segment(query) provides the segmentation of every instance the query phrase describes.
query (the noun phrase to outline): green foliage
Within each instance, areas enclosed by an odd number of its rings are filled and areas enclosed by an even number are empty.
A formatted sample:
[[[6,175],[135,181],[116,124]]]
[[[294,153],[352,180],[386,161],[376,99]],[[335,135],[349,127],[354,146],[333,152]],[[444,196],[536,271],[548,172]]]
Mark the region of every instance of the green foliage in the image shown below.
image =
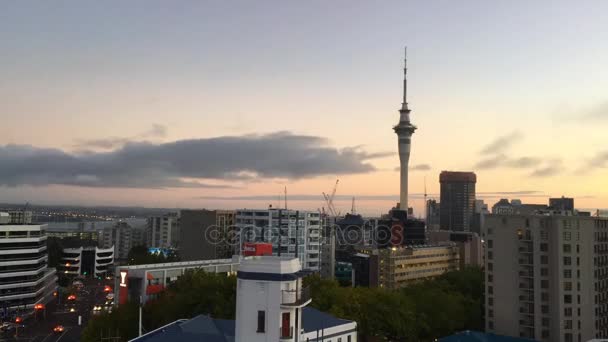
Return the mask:
[[[215,318],[234,319],[236,303],[236,277],[212,273],[206,273],[201,270],[188,271],[175,282],[157,298],[147,302],[143,309],[143,323],[144,331],[150,331],[176,320],[184,318],[190,318],[200,314],[210,315]],[[97,316],[90,320],[82,335],[82,341],[95,342],[101,340],[101,333],[106,338],[110,333],[114,336],[121,336],[120,341],[126,341],[137,336],[138,316],[138,304],[130,303],[119,306],[113,313]]]
[[[375,338],[382,340],[399,341],[429,341],[463,330],[483,330],[482,304],[483,300],[483,272],[478,268],[468,268],[461,271],[449,272],[435,279],[417,283],[396,291],[370,288],[344,288],[334,281],[323,280],[317,276],[307,277],[306,282],[311,288],[313,299],[312,306],[340,317],[358,322],[358,330],[363,341]]]
[[[464,270],[447,273],[433,280],[413,284],[405,288],[394,291],[376,288],[341,288],[337,281],[324,280],[315,275],[306,278],[303,282],[311,288],[313,299],[311,306],[339,317],[356,321],[361,341],[429,341],[463,330],[483,330],[482,306],[484,289],[483,274],[479,268],[469,268]],[[194,317],[199,314],[207,314],[215,318],[234,319],[236,303],[236,277],[204,272],[200,270],[187,272],[182,276],[157,298],[147,303],[144,308],[144,331],[150,331],[178,319]],[[135,337],[137,332],[137,305],[133,303],[118,307],[114,312],[96,317],[90,321],[83,333],[82,341],[100,341],[101,333],[104,337],[120,335],[122,342]]]
[[[132,265],[153,264],[171,262],[176,262],[180,260],[179,256],[173,251],[172,253],[165,257],[165,255],[161,253],[157,254],[150,254],[147,247],[144,245],[139,245],[131,248],[128,254],[128,264]]]

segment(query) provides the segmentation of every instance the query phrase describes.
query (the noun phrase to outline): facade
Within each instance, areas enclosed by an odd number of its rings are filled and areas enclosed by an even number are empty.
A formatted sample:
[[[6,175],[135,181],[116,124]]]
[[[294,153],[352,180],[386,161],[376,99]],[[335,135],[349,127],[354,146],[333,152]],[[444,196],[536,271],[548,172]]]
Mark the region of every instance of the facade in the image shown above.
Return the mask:
[[[418,128],[410,122],[410,113],[411,111],[408,106],[407,97],[407,60],[405,55],[404,64],[403,99],[402,105],[399,111],[400,117],[398,124],[392,128],[398,137],[398,147],[400,163],[400,202],[398,206],[398,209],[406,211],[409,209],[408,204],[408,180],[409,162],[411,146],[411,137],[416,130]]]
[[[143,304],[153,298],[163,291],[171,283],[176,280],[188,270],[195,270],[199,269],[206,272],[217,273],[223,273],[229,275],[234,275],[241,261],[240,257],[236,256],[230,259],[204,260],[144,265],[138,265],[122,266],[116,267],[115,274],[115,289],[118,289],[115,295],[117,305],[124,304],[130,300],[138,301],[141,295]]]
[[[83,275],[87,276],[104,277],[113,272],[114,258],[114,248],[102,249],[91,246],[86,247],[70,248],[63,249],[62,259],[58,268],[59,273],[75,276]]]
[[[148,247],[161,248],[179,248],[179,238],[180,234],[179,229],[179,217],[177,213],[169,213],[161,216],[152,216],[147,219],[146,236]]]
[[[426,203],[426,217],[425,221],[427,229],[427,231],[440,230],[440,203],[433,199],[429,199]]]
[[[240,233],[239,238],[241,242],[269,242],[273,244],[273,255],[298,257],[305,270],[319,271],[321,262],[321,218],[319,212],[277,209],[255,210],[242,209],[236,211],[236,227]]]
[[[230,258],[235,252],[233,241],[234,237],[234,222],[235,212],[224,210],[180,210],[180,255],[182,259],[186,261],[203,260],[209,260],[225,258]]]
[[[94,241],[97,243],[99,239],[99,231],[91,231],[69,230],[52,230],[50,229],[46,231],[49,238],[66,239],[72,239],[90,241]]]
[[[101,249],[107,249],[114,248],[114,258],[117,260],[126,260],[129,252],[132,247],[145,244],[145,230],[142,228],[135,228],[125,222],[117,222],[114,226],[105,228],[99,232],[99,240],[98,244]]]
[[[471,223],[475,208],[475,201],[476,197],[475,193],[476,177],[475,173],[471,172],[464,172],[442,171],[440,175],[440,225],[442,230],[463,231],[471,231]]]
[[[13,224],[31,224],[32,222],[32,216],[33,216],[31,211],[23,210],[9,210],[8,213],[10,217],[10,223]]]
[[[486,331],[505,335],[525,337],[537,340],[569,342],[608,337],[608,219],[604,218],[574,215],[571,211],[559,214],[503,215],[489,215],[486,220],[485,234],[486,244],[485,271],[486,277]]]
[[[9,314],[13,309],[33,309],[35,305],[40,303],[45,304],[53,298],[52,294],[57,289],[57,277],[55,268],[48,268],[46,225],[22,224],[0,224],[0,308],[5,309],[5,314]]]
[[[429,244],[439,244],[445,242],[452,242],[457,244],[460,249],[460,267],[461,269],[468,266],[484,267],[484,253],[482,240],[479,234],[472,232],[458,232],[439,230],[441,231],[433,231],[429,233]]]
[[[574,199],[572,198],[567,198],[562,196],[561,198],[550,198],[549,201],[549,207],[555,210],[573,211],[574,209]]]
[[[519,199],[514,199],[510,201],[504,198],[495,203],[492,207],[492,214],[507,214],[528,215],[549,210],[549,206],[542,204],[523,204]]]
[[[236,320],[220,320],[205,316],[198,316],[189,320],[180,320],[143,335],[131,341],[161,342],[178,341],[188,342],[193,341],[219,341],[252,342],[284,341],[289,342],[304,341],[315,342],[328,341],[357,342],[357,326],[355,322],[337,318],[307,306],[311,301],[309,289],[303,286],[302,281],[303,273],[298,258],[287,258],[264,256],[243,260],[238,270],[237,277]]]
[[[455,243],[444,243],[440,245],[433,246],[429,245],[398,247],[379,249],[365,249],[360,251],[360,253],[369,255],[370,269],[369,282],[370,286],[375,287],[377,286],[389,289],[398,289],[414,282],[433,278],[450,271],[460,270],[460,249]]]

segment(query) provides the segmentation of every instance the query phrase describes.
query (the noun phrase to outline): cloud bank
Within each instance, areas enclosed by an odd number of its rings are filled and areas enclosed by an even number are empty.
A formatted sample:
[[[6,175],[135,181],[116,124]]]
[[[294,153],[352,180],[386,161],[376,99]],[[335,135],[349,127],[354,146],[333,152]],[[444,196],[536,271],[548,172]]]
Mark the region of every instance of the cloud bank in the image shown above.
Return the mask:
[[[166,143],[157,143],[126,141],[123,146],[109,151],[97,152],[71,153],[63,150],[20,145],[0,146],[0,185],[8,186],[57,184],[93,187],[125,187],[148,188],[187,187],[231,187],[216,181],[222,182],[260,178],[276,178],[299,179],[325,175],[368,173],[376,170],[369,160],[392,155],[392,153],[368,153],[360,147],[335,148],[327,145],[327,140],[321,137],[306,135],[297,135],[286,131],[263,135],[226,136],[213,138],[182,140]],[[160,128],[156,133],[162,133]]]

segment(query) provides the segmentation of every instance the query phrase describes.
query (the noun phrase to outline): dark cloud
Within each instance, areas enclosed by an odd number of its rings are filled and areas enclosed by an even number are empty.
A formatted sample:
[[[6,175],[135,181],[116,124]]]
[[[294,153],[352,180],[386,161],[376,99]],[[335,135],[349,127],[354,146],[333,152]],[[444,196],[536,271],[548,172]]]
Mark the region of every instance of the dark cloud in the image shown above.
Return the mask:
[[[428,164],[417,164],[419,165],[415,165],[411,167],[410,166],[410,170],[415,171],[426,171],[431,170],[431,166]]]
[[[502,154],[496,156],[484,159],[475,164],[474,168],[477,169],[490,169],[502,166],[506,158],[506,156]]]
[[[550,177],[558,174],[562,172],[563,168],[561,160],[557,159],[548,161],[545,165],[535,169],[530,175],[534,177]]]
[[[538,165],[543,161],[539,158],[533,157],[519,157],[521,158],[509,159],[505,161],[505,165],[506,165],[513,168],[526,168],[533,167]]]
[[[492,154],[501,153],[508,149],[512,145],[523,137],[521,133],[516,131],[507,135],[496,138],[494,141],[487,145],[481,150],[481,154]]]
[[[14,186],[59,184],[96,187],[128,187],[151,188],[182,187],[227,187],[216,182],[260,178],[283,178],[296,179],[327,175],[351,174],[372,172],[376,168],[367,162],[371,159],[392,155],[392,153],[367,153],[361,147],[338,149],[327,146],[327,140],[320,137],[279,132],[265,135],[227,136],[214,138],[185,140],[158,144],[147,142],[128,142],[122,147],[106,152],[71,153],[61,150],[19,145],[0,146],[0,185]],[[216,181],[209,183],[200,183],[201,179]]]
[[[251,195],[247,196],[206,196],[196,197],[196,199],[227,201],[277,201],[279,197],[271,195]],[[356,200],[375,201],[387,201],[385,200],[395,201],[399,199],[399,195],[395,194],[393,195],[336,195],[333,200],[342,201],[351,201],[354,196]],[[477,192],[478,197],[490,197],[490,198],[507,195],[515,195],[523,197],[546,197],[546,195],[539,191],[527,190],[522,191],[496,192]],[[288,200],[299,201],[323,201],[323,195],[297,194],[288,195]],[[424,198],[424,193],[410,193],[408,197],[415,198]],[[439,197],[439,194],[435,193],[429,193],[426,197]]]
[[[102,149],[106,150],[121,147],[133,141],[138,141],[159,138],[164,138],[167,134],[167,127],[159,124],[153,124],[151,128],[133,137],[113,137],[98,139],[94,139],[78,140],[74,146],[80,149]]]

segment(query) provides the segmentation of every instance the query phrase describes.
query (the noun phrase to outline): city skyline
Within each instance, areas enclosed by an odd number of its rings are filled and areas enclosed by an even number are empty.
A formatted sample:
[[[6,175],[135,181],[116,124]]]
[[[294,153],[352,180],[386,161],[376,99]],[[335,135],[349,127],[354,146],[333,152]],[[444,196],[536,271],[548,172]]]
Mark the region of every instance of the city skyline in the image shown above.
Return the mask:
[[[216,4],[184,1],[178,6],[165,6],[162,2],[130,3],[0,3],[0,37],[5,43],[0,49],[0,111],[5,131],[0,137],[0,202],[22,202],[97,205],[135,205],[159,207],[248,208],[277,205],[286,185],[290,208],[315,209],[324,205],[321,192],[328,192],[339,177],[338,204],[343,213],[350,210],[350,195],[357,198],[357,210],[367,215],[385,212],[399,200],[399,160],[392,128],[398,120],[402,94],[403,46],[408,45],[408,101],[417,130],[411,152],[409,179],[410,204],[418,215],[424,215],[422,200],[425,187],[438,200],[440,171],[474,171],[478,176],[477,192],[490,205],[500,197],[518,198],[531,203],[546,203],[546,197],[574,196],[578,208],[605,208],[608,200],[608,155],[603,132],[608,124],[608,73],[601,63],[608,59],[607,34],[602,16],[608,4],[597,1],[580,7],[561,1],[503,6],[475,1],[457,5],[446,2],[388,2],[381,8],[362,2],[313,3],[307,6],[275,2]]]

